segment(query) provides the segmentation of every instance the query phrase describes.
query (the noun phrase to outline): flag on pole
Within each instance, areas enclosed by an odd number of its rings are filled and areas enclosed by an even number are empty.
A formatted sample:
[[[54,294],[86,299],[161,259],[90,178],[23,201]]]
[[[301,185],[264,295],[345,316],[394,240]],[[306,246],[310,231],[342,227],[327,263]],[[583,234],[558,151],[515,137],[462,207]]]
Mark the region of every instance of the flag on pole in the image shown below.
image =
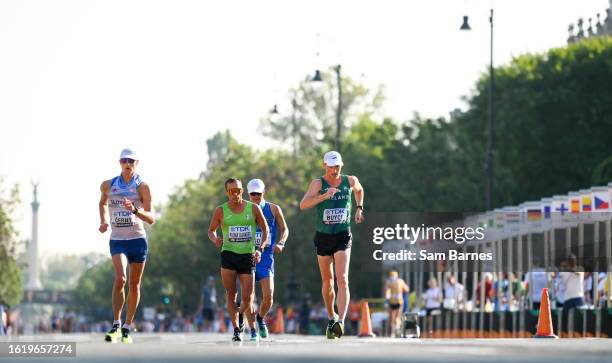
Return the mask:
[[[582,189],[578,192],[580,193],[580,198],[581,210],[579,220],[584,223],[589,223],[593,222],[593,218],[592,211],[593,207],[592,202],[592,196],[591,189]]]
[[[553,199],[551,198],[544,198],[539,202],[541,203],[542,211],[542,230],[544,231],[548,230],[552,228],[552,203]]]
[[[521,225],[520,211],[519,207],[504,207],[505,222],[508,227],[508,238],[516,236],[520,233],[520,223]]]
[[[569,197],[564,195],[554,195],[552,202],[552,227],[557,229],[564,228],[570,225],[570,221],[569,214],[570,213],[569,206]]]
[[[580,216],[580,212],[581,208],[580,209],[581,200],[580,202],[581,197],[580,192],[573,191],[568,194],[569,198],[570,212],[568,218],[572,227],[578,224]]]
[[[610,198],[610,188],[606,186],[597,186],[591,188],[591,194],[593,203],[593,207],[592,216],[595,221],[601,221],[609,219],[612,211],[610,207],[611,203]]]
[[[524,233],[542,233],[542,221],[543,215],[540,202],[531,201],[522,204],[522,212],[524,219],[523,223],[524,227]]]
[[[508,232],[506,227],[504,210],[500,208],[494,210],[495,218],[495,226],[497,239],[504,239],[508,237]]]

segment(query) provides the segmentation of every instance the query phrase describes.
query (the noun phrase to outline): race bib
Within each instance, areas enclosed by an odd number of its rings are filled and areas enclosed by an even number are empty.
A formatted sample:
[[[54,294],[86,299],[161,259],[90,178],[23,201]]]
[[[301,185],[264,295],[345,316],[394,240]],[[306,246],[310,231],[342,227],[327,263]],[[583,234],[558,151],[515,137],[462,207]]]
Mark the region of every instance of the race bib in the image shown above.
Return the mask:
[[[132,212],[125,210],[119,210],[115,211],[112,211],[112,216],[111,220],[113,227],[132,227],[135,223],[135,216]]]
[[[261,247],[262,238],[262,234],[264,234],[260,231],[257,231],[256,234],[256,246],[258,249],[260,245]],[[271,235],[269,232],[268,237],[268,243],[266,248],[270,246],[270,241]]]
[[[251,226],[229,226],[229,233],[228,240],[231,242],[250,242],[252,238]]]
[[[325,209],[323,212],[323,223],[328,224],[335,224],[346,223],[349,218],[349,213],[348,209],[344,208],[333,208],[331,209]]]

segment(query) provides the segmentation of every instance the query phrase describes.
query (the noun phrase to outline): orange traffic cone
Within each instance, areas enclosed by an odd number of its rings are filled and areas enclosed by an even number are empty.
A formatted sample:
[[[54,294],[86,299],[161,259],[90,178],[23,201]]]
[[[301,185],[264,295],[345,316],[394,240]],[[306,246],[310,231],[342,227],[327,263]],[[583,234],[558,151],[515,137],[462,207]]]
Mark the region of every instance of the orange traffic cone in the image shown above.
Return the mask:
[[[542,288],[541,301],[537,330],[536,334],[532,337],[537,338],[559,338],[554,335],[551,314],[548,292],[548,288]]]
[[[274,321],[274,330],[273,328],[274,333],[279,334],[284,334],[285,331],[284,326],[284,322],[283,311],[282,307],[278,306],[277,311],[276,317]]]
[[[362,301],[361,316],[361,325],[360,330],[359,337],[375,337],[375,335],[372,331],[372,326],[368,302],[365,300]]]
[[[227,332],[227,326],[226,326],[224,313],[221,311],[218,318],[219,320],[219,324],[218,331],[219,333],[223,333]]]

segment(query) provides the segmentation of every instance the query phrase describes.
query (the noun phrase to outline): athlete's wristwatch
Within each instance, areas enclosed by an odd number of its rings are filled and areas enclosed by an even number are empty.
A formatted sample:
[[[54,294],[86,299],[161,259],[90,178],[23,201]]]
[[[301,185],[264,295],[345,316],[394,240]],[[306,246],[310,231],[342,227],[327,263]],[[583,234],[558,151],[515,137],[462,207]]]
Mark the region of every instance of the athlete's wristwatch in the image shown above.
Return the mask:
[[[134,210],[131,212],[135,215],[138,215],[139,211],[139,210],[138,208],[134,206]]]
[[[354,208],[358,209],[362,209],[361,210],[363,213],[364,209],[362,205],[358,205]]]

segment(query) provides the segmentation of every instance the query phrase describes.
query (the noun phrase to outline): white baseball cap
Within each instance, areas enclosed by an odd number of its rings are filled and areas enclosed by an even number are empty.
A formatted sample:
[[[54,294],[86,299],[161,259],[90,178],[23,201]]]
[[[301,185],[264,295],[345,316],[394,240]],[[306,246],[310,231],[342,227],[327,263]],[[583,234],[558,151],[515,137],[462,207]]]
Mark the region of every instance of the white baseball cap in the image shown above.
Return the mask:
[[[340,153],[336,151],[330,151],[326,153],[325,154],[323,160],[326,165],[329,166],[340,166],[344,165]]]
[[[121,151],[120,158],[120,159],[127,158],[135,160],[139,160],[139,158],[135,151],[129,148],[125,148]]]
[[[265,190],[265,186],[264,182],[260,179],[253,179],[249,181],[247,185],[247,189],[248,193],[253,193],[251,192],[258,193],[263,193]]]

